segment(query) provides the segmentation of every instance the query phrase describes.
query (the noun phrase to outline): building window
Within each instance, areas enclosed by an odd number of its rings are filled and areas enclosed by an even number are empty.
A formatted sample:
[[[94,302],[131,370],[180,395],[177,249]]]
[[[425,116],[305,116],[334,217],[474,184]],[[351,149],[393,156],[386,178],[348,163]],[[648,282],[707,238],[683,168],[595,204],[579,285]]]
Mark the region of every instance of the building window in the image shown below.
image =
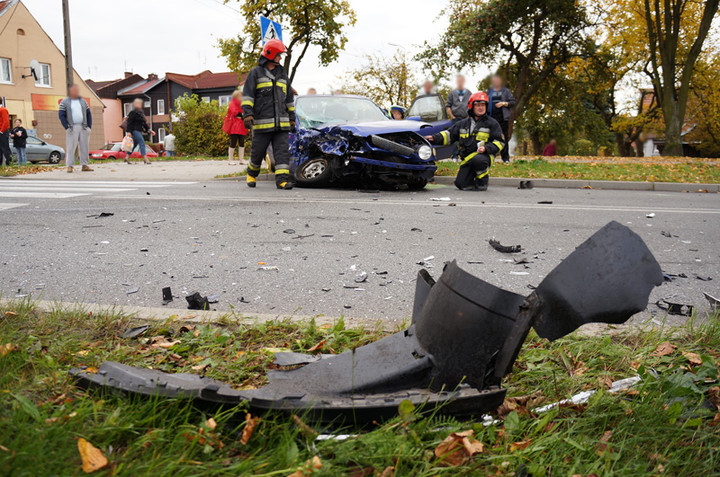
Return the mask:
[[[228,105],[230,102],[232,97],[229,95],[225,95],[223,96],[219,96],[219,105],[222,106]]]
[[[36,86],[47,87],[51,87],[51,79],[50,64],[40,63],[40,69],[36,72],[37,78],[35,82]]]
[[[4,58],[0,58],[0,83],[12,83],[11,63],[10,59]]]
[[[163,99],[159,99],[158,101],[157,99],[157,112],[156,114],[160,115],[164,115],[165,113],[165,102]]]
[[[210,96],[204,96],[201,98],[203,102],[209,103],[211,100]]]
[[[124,102],[123,107],[124,116],[128,116],[132,108],[132,103],[125,103]]]
[[[158,131],[158,141],[159,143],[163,143],[166,135],[166,129],[164,128],[159,128]]]
[[[151,108],[151,103],[149,100],[144,102],[144,108]]]

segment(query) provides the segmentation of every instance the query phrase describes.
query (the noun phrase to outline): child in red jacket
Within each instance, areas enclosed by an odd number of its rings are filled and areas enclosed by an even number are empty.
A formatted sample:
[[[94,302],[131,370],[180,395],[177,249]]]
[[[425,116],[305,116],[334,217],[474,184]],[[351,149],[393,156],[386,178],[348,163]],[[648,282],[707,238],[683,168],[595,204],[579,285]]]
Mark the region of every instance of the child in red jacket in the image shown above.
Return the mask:
[[[235,149],[237,148],[239,161],[242,165],[244,158],[244,144],[247,134],[247,130],[243,122],[241,101],[242,95],[242,91],[236,89],[229,104],[227,114],[224,121],[223,127],[223,131],[229,135],[230,141],[228,151],[229,164],[233,165]]]

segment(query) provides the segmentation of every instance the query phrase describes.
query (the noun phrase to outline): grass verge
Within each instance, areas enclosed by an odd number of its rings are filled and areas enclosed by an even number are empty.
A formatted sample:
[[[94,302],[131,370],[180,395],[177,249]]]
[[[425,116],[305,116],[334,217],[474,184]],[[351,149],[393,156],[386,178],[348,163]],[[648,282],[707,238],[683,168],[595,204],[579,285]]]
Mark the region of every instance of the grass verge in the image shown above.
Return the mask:
[[[209,414],[177,399],[146,400],[84,391],[73,386],[66,372],[71,366],[99,366],[105,359],[170,371],[200,373],[232,383],[238,388],[262,385],[276,348],[306,351],[324,340],[323,352],[338,352],[382,337],[381,331],[345,328],[342,322],[321,329],[312,323],[277,322],[251,326],[225,323],[183,328],[180,322],[156,323],[149,332],[137,339],[118,339],[120,333],[135,323],[127,315],[89,314],[81,309],[39,313],[28,301],[0,306],[0,475],[81,475],[78,439],[84,438],[95,446],[109,459],[98,475],[204,475],[383,476],[476,475],[718,475],[720,467],[720,390],[717,386],[720,331],[716,316],[703,324],[668,330],[642,331],[610,336],[572,336],[550,343],[531,335],[523,348],[513,374],[508,378],[508,396],[535,395],[532,401],[550,403],[587,389],[600,389],[587,404],[563,406],[537,415],[524,400],[506,402],[500,424],[484,427],[479,420],[462,422],[442,416],[421,417],[412,412],[362,431],[349,430],[354,436],[345,440],[315,440],[314,432],[298,420],[276,415],[264,415],[245,446],[239,440],[246,425],[243,407]],[[472,429],[484,448],[458,468],[434,456],[436,447],[453,432]],[[616,396],[606,392],[609,382],[638,374],[644,379],[636,388]]]
[[[0,177],[11,177],[15,176],[28,174],[32,174],[54,170],[57,166],[43,166],[31,164],[30,165],[22,166],[12,165],[14,166],[0,166]]]

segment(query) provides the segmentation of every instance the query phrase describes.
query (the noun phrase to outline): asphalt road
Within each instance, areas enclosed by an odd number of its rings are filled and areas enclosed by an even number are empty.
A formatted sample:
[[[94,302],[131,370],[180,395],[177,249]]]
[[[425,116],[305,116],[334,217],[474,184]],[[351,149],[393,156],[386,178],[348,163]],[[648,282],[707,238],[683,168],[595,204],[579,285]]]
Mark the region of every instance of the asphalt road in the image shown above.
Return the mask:
[[[524,295],[586,238],[612,219],[627,225],[642,236],[666,272],[688,275],[655,289],[650,302],[666,298],[708,309],[702,291],[720,296],[720,194],[545,189],[523,190],[493,186],[487,193],[460,192],[448,186],[420,192],[390,192],[338,190],[306,190],[278,191],[271,182],[261,182],[255,191],[238,182],[222,181],[178,184],[131,182],[102,183],[34,180],[0,179],[0,289],[4,298],[29,295],[40,299],[159,307],[162,287],[170,286],[177,297],[170,307],[185,307],[184,296],[195,291],[219,298],[215,309],[247,313],[343,316],[401,322],[410,316],[418,262],[425,260],[434,276],[440,275],[444,261],[456,259],[462,268],[494,284]],[[529,265],[514,264],[512,257],[493,250],[486,241],[493,237],[507,244],[522,244]],[[664,314],[653,305],[634,320],[661,322]],[[363,283],[354,282],[360,272],[368,273]]]

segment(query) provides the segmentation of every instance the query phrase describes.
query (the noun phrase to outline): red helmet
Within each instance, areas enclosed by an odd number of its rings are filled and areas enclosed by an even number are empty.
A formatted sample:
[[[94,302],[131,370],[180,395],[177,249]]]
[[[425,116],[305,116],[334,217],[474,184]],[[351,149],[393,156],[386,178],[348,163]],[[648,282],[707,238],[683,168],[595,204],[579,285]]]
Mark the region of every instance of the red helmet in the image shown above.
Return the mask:
[[[471,110],[473,109],[473,104],[476,102],[483,102],[487,105],[489,102],[487,94],[483,91],[479,91],[471,95],[469,99],[468,105],[468,109]]]
[[[262,56],[270,60],[275,60],[278,55],[286,52],[287,50],[284,44],[280,40],[276,39],[270,39],[263,47]]]

